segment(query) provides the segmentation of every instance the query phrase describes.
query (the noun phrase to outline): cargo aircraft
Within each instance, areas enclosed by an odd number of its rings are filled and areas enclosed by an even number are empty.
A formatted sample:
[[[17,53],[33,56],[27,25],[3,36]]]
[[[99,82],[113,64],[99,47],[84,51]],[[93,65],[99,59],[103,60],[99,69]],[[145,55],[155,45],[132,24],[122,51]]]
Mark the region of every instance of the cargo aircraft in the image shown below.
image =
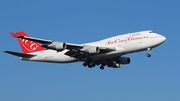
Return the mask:
[[[12,32],[9,33],[14,37],[17,38],[19,42],[22,49],[22,53],[20,52],[9,51],[5,50],[6,53],[20,57],[21,60],[32,61],[42,62],[59,63],[60,63],[83,62],[83,66],[86,66],[90,68],[100,65],[100,69],[102,69],[103,70],[105,66],[113,68],[119,68],[123,65],[128,64],[130,63],[130,59],[129,57],[125,57],[124,55],[136,52],[144,51],[148,51],[147,52],[146,56],[149,57],[151,56],[150,51],[161,44],[166,40],[166,37],[157,33],[152,30],[146,30],[148,31],[143,31],[130,33],[119,35],[94,42],[82,44],[75,44],[62,42],[43,39],[31,37],[29,35],[22,31],[14,33]]]

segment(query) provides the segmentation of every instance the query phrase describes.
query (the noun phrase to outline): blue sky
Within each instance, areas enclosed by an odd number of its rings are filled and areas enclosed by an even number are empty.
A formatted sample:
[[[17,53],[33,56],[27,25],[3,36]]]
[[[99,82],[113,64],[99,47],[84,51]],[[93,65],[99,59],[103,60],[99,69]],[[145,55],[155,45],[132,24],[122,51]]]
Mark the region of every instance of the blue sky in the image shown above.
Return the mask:
[[[157,0],[148,0],[150,1],[138,0],[134,1],[130,0],[93,0],[89,1],[81,0],[67,0],[69,1],[51,0],[2,0],[0,3],[0,27],[1,35],[0,42],[1,44],[0,51],[7,50],[21,51],[17,40],[9,35],[9,32],[24,31],[34,37],[74,43],[82,43],[94,41],[120,34],[151,29],[167,37],[167,39],[165,43],[151,51],[152,57],[147,59],[146,52],[135,53],[127,55],[131,58],[131,64],[125,65],[121,68],[118,69],[106,68],[102,71],[98,67],[91,69],[82,66],[82,63],[60,64],[29,62],[19,60],[19,58],[1,52],[0,81],[0,101],[80,101],[116,101],[120,100],[125,101],[180,101],[180,80],[179,47],[180,17],[179,8],[180,1],[178,0],[171,1]]]

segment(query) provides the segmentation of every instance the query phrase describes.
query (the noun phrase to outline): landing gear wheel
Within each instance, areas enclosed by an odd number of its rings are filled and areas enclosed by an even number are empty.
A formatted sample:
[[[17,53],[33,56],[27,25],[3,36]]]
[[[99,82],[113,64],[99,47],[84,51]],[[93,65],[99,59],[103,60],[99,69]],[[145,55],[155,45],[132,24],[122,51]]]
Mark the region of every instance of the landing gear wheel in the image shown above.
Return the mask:
[[[92,67],[95,67],[95,64],[92,64]]]
[[[104,66],[100,66],[100,69],[103,70],[104,68]]]
[[[147,57],[151,57],[151,54],[147,53],[146,55]]]
[[[89,65],[87,63],[83,63],[83,66],[87,67],[85,66]]]
[[[92,65],[90,64],[87,66],[90,68],[92,68]]]

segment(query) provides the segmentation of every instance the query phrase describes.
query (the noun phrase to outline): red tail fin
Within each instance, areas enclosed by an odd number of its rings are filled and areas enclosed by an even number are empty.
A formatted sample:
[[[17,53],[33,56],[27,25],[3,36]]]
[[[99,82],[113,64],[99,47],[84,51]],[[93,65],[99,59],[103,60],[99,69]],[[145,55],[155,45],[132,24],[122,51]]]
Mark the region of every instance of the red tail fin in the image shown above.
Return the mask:
[[[20,38],[18,38],[18,40],[20,44],[21,48],[23,52],[24,53],[28,53],[35,52],[39,51],[46,50],[43,46],[42,48],[41,45],[39,43],[32,41]],[[10,33],[13,37],[18,36],[29,36],[29,35],[22,31],[23,32],[16,32],[15,34],[11,32]]]

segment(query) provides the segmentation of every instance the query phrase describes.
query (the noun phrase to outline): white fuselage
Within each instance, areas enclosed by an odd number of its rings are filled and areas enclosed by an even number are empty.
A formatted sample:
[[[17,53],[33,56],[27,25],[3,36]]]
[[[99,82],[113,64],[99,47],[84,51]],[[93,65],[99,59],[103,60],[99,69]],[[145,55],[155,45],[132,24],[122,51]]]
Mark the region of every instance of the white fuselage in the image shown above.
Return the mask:
[[[97,60],[106,59],[114,57],[121,56],[125,54],[142,51],[149,49],[147,48],[151,48],[151,49],[163,43],[166,39],[165,37],[152,31],[142,31],[140,32],[130,33],[116,36],[102,40],[95,42],[88,43],[84,44],[80,44],[83,45],[97,46],[104,47],[115,47],[115,51],[111,51],[106,53],[101,53],[95,54],[89,57],[93,60]],[[32,53],[29,54],[33,54],[37,55],[37,56],[30,58],[20,58],[23,60],[37,61],[44,62],[64,63],[73,62],[79,61],[79,60],[73,57],[72,57],[64,54],[69,50],[64,50],[60,52],[58,52],[55,50],[45,50],[41,51]]]

